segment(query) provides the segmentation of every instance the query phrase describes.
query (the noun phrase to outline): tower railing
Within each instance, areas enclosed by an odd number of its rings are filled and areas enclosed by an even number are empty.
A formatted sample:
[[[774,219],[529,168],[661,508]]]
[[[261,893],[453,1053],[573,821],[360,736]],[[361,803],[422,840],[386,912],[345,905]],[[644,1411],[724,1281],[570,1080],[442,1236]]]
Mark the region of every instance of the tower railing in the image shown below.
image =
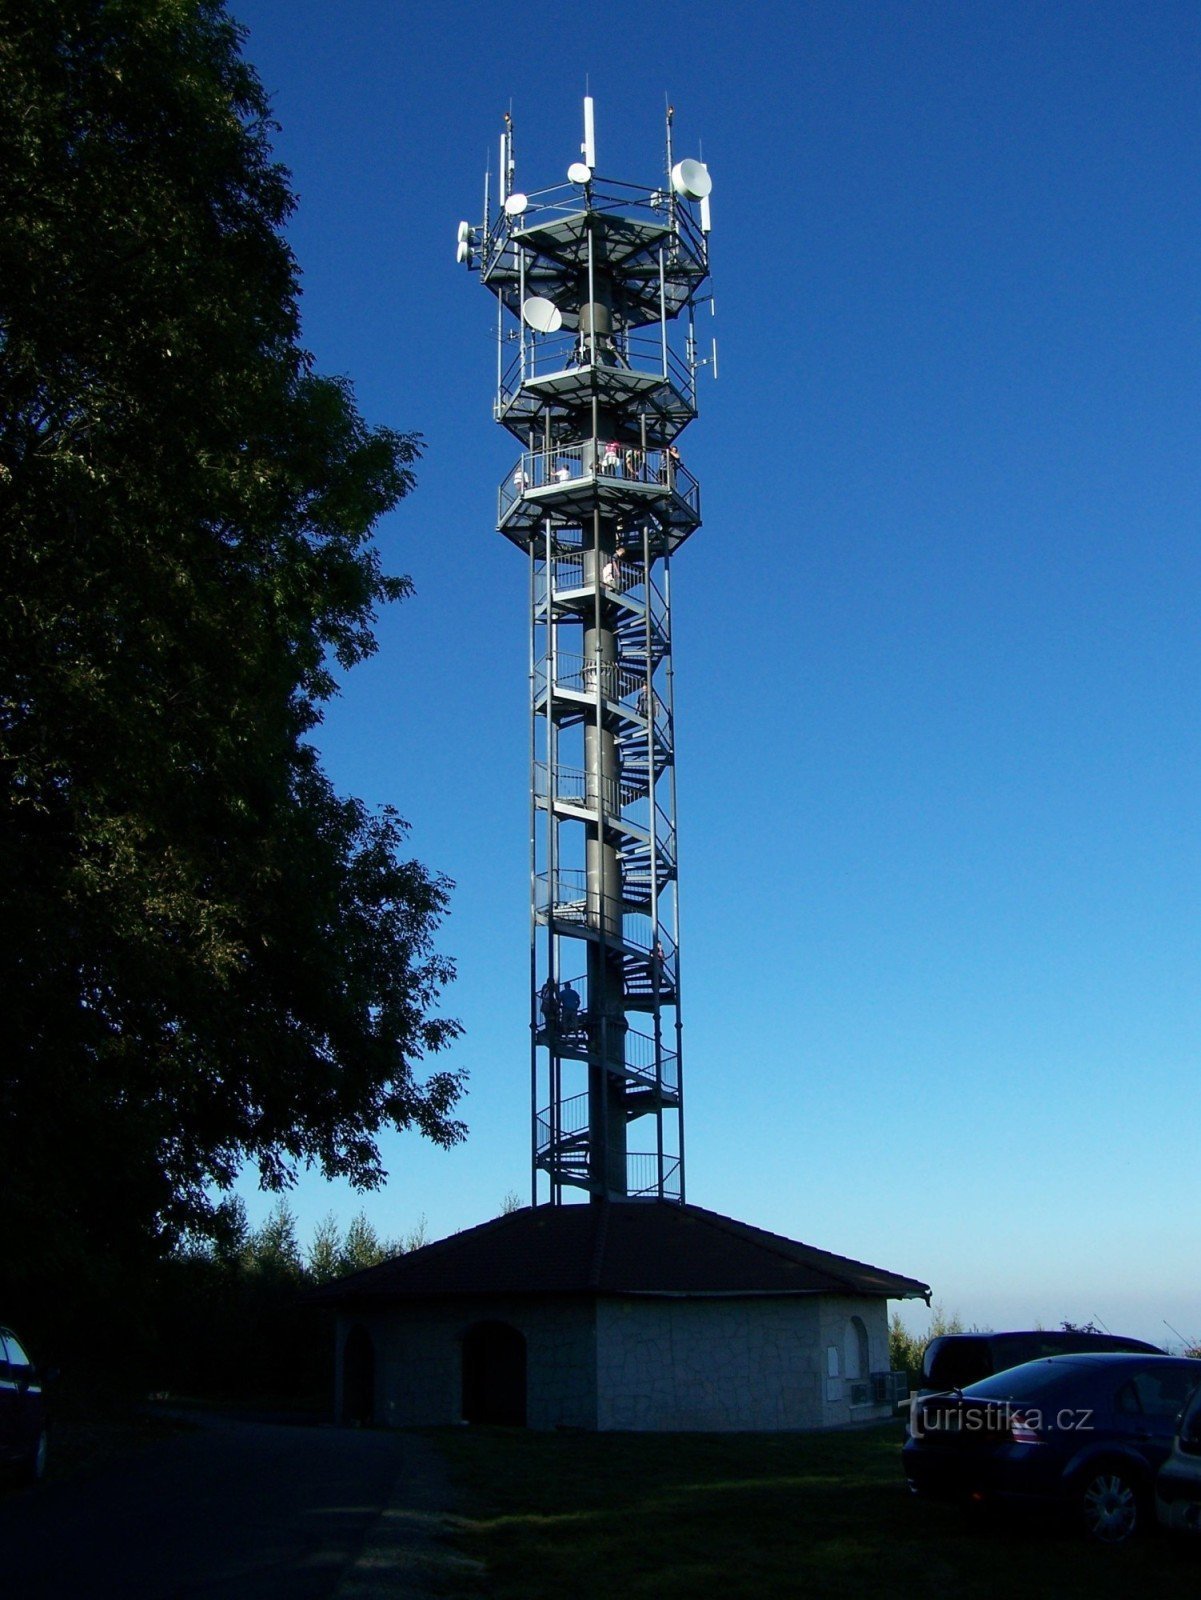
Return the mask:
[[[634,780],[602,778],[596,783],[584,768],[556,764],[553,801],[595,811],[599,798],[607,815],[616,816],[645,798],[647,792],[645,784]],[[552,798],[547,762],[534,762],[536,796],[541,802]],[[666,825],[666,819],[660,808],[661,825]]]
[[[561,869],[557,874],[541,873],[535,876],[536,911],[539,918],[591,933],[605,932],[609,938],[645,955],[652,955],[665,974],[675,976],[676,946],[667,930],[654,922],[638,902],[619,895],[589,892],[587,871],[582,869]]]
[[[644,723],[649,713],[653,715],[657,728],[666,732],[669,722],[666,704],[657,693],[646,695],[646,673],[642,665],[627,665],[621,662],[597,662],[595,658],[561,651],[554,656],[555,692],[568,692],[593,697],[599,692],[604,701],[618,705]],[[544,657],[535,663],[535,695],[541,701],[550,683],[551,661]]]
[[[699,483],[669,447],[642,450],[640,446],[616,441],[583,441],[540,450],[523,452],[514,468],[498,487],[498,521],[503,523],[517,501],[527,494],[559,489],[569,493],[584,486],[616,482],[664,491],[679,499],[690,514],[700,519]]]
[[[637,836],[651,834],[651,819],[646,781],[623,774],[617,778],[592,779],[586,769],[559,763],[554,769],[553,796],[548,763],[537,760],[534,764],[535,797],[541,803],[552,802],[589,811],[597,811],[599,799],[607,816]],[[656,802],[654,809],[654,836],[657,849],[664,860],[674,860],[675,828],[671,818],[662,806]],[[630,847],[630,855],[647,846]]]
[[[628,666],[620,662],[597,662],[594,657],[560,652],[555,655],[555,688],[593,696],[599,690],[604,699],[615,702],[637,699],[646,684],[645,671],[638,666]],[[536,663],[536,680],[540,690],[549,680],[550,661],[544,660]]]
[[[499,387],[498,410],[507,409],[519,396],[524,386],[539,380],[592,367],[592,345],[586,337],[567,332],[555,334],[529,334],[503,374]],[[669,385],[685,408],[695,411],[696,395],[695,375],[669,346],[664,361],[664,348],[660,336],[625,332],[610,336],[598,349],[598,366],[627,371],[641,378],[652,378]]]
[[[678,1198],[680,1190],[680,1163],[678,1158],[668,1157],[661,1162],[657,1152],[627,1152],[627,1192],[633,1198]]]
[[[583,217],[589,212],[601,215],[625,215],[635,220],[657,224],[667,236],[674,235],[677,246],[673,268],[702,278],[707,272],[708,240],[687,209],[675,204],[667,191],[594,176],[584,195],[576,183],[560,184],[527,194],[524,209],[514,217],[503,211],[489,226],[482,272],[485,282],[503,265],[506,252],[514,252],[523,236],[557,222]]]
[[[666,624],[666,604],[652,576],[648,577],[641,556],[641,529],[633,528],[619,536],[624,554],[610,556],[601,562],[601,575],[606,597],[620,601],[620,608],[612,623],[623,659],[646,661],[648,653],[656,667],[668,652],[668,632]],[[594,587],[588,580],[591,564],[590,553],[580,548],[568,552],[559,548],[548,562],[545,558],[537,563],[534,581],[534,606],[540,621],[549,621],[547,602],[552,601],[556,621],[577,617],[592,601]]]
[[[675,1098],[679,1088],[678,1059],[675,1052],[656,1045],[655,1037],[627,1027],[624,1034],[625,1059],[621,1074],[639,1088],[659,1090],[669,1098]],[[585,1005],[569,1026],[543,1023],[536,1029],[536,1042],[541,1045],[553,1045],[560,1053],[586,1059],[597,1049],[601,1031],[600,1018],[593,1017]],[[618,1070],[609,1062],[610,1071]]]

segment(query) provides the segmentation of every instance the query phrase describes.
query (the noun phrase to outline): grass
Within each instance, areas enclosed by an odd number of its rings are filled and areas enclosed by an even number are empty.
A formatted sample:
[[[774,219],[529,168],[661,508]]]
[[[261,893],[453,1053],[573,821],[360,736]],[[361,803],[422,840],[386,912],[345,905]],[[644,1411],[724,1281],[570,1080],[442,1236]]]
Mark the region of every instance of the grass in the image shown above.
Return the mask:
[[[498,1600],[637,1600],[757,1600],[776,1595],[974,1600],[1015,1595],[1102,1600],[1191,1592],[1198,1572],[1167,1540],[1152,1536],[1121,1552],[1100,1551],[1062,1527],[1006,1521],[968,1522],[953,1508],[916,1502],[907,1494],[899,1469],[900,1426],[794,1435],[550,1435],[482,1428],[433,1435],[448,1461],[463,1512],[455,1539],[462,1554],[487,1568],[486,1593]]]

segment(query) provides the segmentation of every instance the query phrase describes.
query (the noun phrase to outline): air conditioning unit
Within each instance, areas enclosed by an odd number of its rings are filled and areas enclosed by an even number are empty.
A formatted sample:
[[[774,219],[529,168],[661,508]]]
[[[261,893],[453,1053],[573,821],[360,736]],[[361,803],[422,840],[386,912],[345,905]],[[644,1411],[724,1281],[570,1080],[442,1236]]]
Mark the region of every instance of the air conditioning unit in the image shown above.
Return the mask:
[[[849,1398],[851,1406],[859,1406],[871,1403],[871,1386],[868,1381],[856,1381],[849,1384]]]
[[[879,1405],[888,1404],[894,1406],[903,1402],[907,1399],[909,1391],[909,1375],[903,1371],[873,1373],[871,1379],[874,1403]]]

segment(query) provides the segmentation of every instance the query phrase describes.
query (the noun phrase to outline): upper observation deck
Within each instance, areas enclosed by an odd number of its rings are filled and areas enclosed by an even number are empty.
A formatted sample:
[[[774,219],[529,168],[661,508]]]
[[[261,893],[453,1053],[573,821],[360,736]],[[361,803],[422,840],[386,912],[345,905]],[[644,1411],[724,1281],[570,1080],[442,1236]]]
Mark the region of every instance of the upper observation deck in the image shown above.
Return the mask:
[[[539,295],[560,309],[565,328],[589,294],[589,279],[601,275],[620,290],[622,320],[631,327],[676,317],[692,301],[708,274],[708,243],[691,215],[668,187],[652,189],[596,177],[586,185],[562,184],[525,196],[512,197],[485,241],[480,267],[481,278],[517,318],[527,298]]]

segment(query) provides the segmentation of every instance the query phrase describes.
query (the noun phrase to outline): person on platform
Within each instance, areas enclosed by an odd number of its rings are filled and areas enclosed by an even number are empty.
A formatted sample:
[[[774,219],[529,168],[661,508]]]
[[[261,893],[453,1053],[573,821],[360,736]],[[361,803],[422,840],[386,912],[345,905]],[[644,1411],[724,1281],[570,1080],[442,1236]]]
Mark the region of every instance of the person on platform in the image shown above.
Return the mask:
[[[558,1018],[558,1003],[557,986],[549,977],[540,989],[539,1000],[540,1010],[543,1021],[543,1027],[547,1034],[554,1034]]]
[[[622,568],[622,563],[626,555],[625,546],[618,545],[613,553],[603,564],[601,573],[603,586],[619,593],[624,586],[624,576]]]
[[[561,986],[558,997],[559,1013],[564,1033],[574,1032],[578,1024],[580,998],[569,980]]]

